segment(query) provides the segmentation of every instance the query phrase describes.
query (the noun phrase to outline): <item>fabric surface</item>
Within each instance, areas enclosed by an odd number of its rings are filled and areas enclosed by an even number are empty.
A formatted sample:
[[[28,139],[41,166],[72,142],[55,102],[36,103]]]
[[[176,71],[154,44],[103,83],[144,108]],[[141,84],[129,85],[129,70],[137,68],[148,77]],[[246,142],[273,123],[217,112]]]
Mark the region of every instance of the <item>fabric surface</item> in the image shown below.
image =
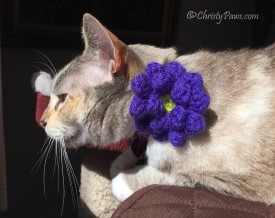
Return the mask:
[[[134,155],[139,158],[140,157],[146,152],[148,137],[147,135],[138,134],[136,133],[132,139],[131,142],[131,149]]]
[[[253,202],[227,196],[200,188],[193,188],[172,186],[152,185],[144,188],[136,192],[122,203],[113,214],[112,218],[122,218],[126,217],[137,218],[154,217],[161,218],[167,217],[205,218],[228,218],[275,218],[275,205],[269,206],[265,204],[257,202]]]
[[[41,126],[40,124],[40,120],[42,116],[48,105],[50,98],[47,96],[45,96],[40,93],[36,93],[36,103],[35,118],[38,124]]]

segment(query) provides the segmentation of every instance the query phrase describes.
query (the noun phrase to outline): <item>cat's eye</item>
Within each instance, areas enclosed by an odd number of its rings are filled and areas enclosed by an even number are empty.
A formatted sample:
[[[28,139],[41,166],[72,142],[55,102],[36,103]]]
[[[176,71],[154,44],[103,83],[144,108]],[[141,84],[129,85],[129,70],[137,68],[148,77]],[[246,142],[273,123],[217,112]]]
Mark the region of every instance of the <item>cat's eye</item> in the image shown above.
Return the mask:
[[[55,106],[55,110],[58,110],[59,107],[61,103],[62,103],[66,100],[67,94],[63,93],[65,94],[61,94],[57,96],[59,99],[59,100]]]
[[[66,99],[67,95],[68,94],[63,93],[65,94],[62,94],[58,95],[58,97],[61,103],[62,102],[63,103]]]

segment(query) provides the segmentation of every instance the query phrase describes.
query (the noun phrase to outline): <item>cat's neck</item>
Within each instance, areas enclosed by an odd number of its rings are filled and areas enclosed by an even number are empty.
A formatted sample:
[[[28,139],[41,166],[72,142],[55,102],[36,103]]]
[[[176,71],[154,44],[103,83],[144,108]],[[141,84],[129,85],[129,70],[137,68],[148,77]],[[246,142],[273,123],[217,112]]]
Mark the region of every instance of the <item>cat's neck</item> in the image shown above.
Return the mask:
[[[157,62],[161,64],[163,64],[169,62],[173,60],[177,57],[177,53],[175,49],[171,47],[172,48],[158,48],[153,46],[147,45],[138,44],[128,45],[127,63],[128,67],[127,68],[127,75],[128,73],[130,79],[143,72],[146,65],[151,62]]]

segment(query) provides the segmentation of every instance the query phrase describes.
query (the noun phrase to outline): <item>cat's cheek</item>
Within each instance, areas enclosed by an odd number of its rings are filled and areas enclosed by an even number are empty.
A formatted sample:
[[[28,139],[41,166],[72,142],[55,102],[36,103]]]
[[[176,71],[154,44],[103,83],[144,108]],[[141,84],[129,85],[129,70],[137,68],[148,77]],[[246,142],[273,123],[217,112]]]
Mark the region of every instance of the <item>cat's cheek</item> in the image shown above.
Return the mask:
[[[75,127],[74,132],[69,138],[68,135],[64,138],[65,143],[65,147],[68,148],[75,148],[83,146],[87,144],[89,139],[88,138],[89,136],[85,130],[86,129],[84,129],[80,127]]]

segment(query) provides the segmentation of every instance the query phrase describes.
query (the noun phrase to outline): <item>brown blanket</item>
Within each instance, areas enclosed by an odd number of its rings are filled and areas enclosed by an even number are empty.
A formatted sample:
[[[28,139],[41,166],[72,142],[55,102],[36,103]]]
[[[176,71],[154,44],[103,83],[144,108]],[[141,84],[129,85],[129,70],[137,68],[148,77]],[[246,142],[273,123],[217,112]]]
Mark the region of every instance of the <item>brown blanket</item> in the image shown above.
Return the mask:
[[[261,203],[248,201],[227,196],[200,188],[192,188],[171,186],[151,185],[140,190],[124,201],[115,212],[112,217],[115,218],[124,218],[128,217],[135,218],[155,217],[157,218],[167,217],[179,218],[177,217],[186,218],[230,218],[275,218],[275,205],[268,205]]]

